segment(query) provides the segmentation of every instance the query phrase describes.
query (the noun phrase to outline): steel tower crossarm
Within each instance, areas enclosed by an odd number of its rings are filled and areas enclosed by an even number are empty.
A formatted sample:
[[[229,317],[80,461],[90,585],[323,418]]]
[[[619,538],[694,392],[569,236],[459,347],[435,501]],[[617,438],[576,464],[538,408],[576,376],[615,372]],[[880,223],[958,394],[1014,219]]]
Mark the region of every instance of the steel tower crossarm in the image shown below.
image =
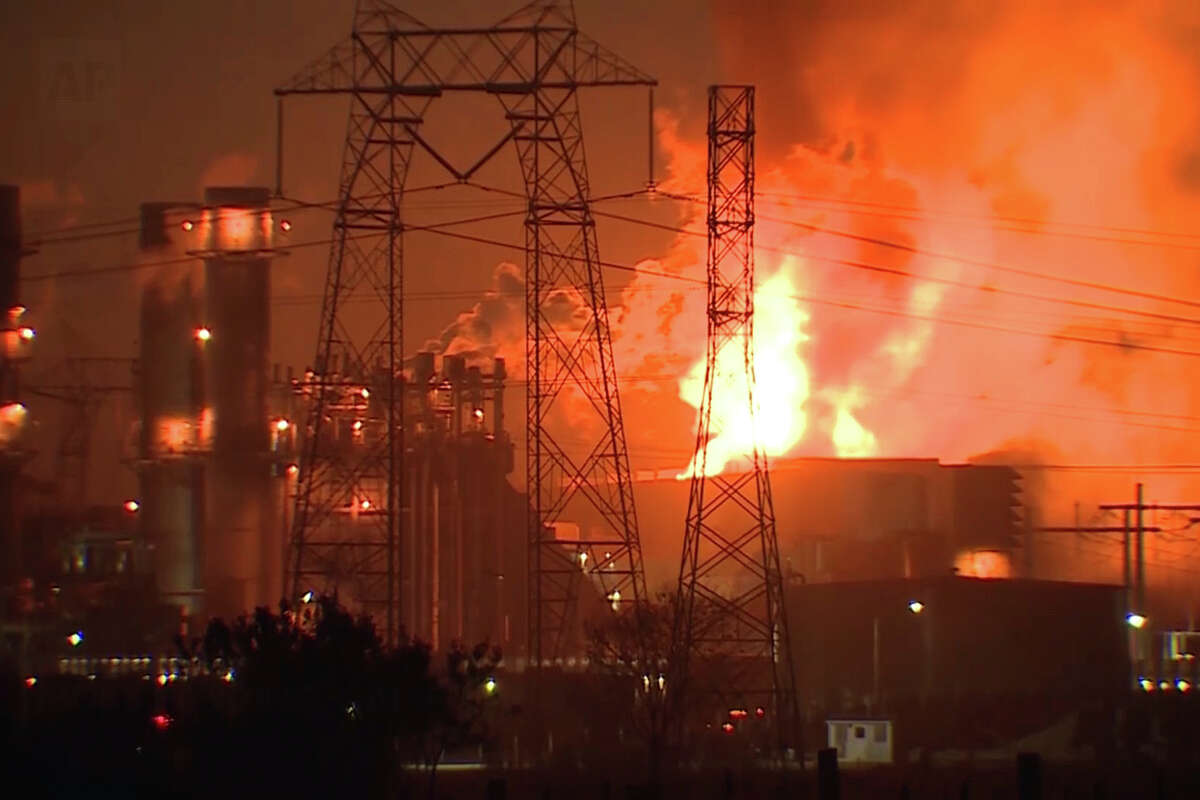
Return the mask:
[[[541,90],[623,86],[655,86],[657,81],[576,29],[573,17],[552,3],[533,3],[490,28],[429,28],[389,3],[376,1],[362,4],[357,15],[355,29],[348,40],[338,43],[276,91],[277,95],[300,94],[389,94],[418,98],[433,98],[448,92],[481,92],[497,94],[526,94]]]

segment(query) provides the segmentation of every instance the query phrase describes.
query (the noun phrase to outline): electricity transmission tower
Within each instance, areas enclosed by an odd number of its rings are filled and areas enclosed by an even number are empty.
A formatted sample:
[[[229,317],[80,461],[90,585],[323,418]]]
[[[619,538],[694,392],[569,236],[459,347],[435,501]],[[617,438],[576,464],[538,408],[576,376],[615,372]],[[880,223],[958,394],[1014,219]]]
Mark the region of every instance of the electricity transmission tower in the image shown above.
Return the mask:
[[[794,745],[797,717],[795,685],[770,484],[765,455],[757,443],[757,431],[743,471],[708,474],[707,442],[729,421],[715,418],[714,395],[720,392],[744,392],[752,420],[756,419],[753,335],[754,303],[754,88],[747,86],[714,86],[709,88],[707,195],[707,361],[679,581],[673,648],[676,721],[681,722],[683,697],[693,707],[707,707],[708,700],[721,698],[720,712],[739,705],[769,716],[781,750]]]
[[[74,513],[82,513],[88,501],[88,474],[96,419],[105,400],[111,396],[133,393],[133,379],[136,363],[130,359],[95,357],[67,357],[52,367],[31,378],[28,389],[30,394],[60,401],[64,404],[57,448],[57,486],[61,503]]]
[[[384,0],[359,0],[351,35],[277,91],[277,95],[346,95],[352,102],[325,294],[297,497],[289,588],[293,596],[307,587],[348,589],[367,609],[385,613],[389,633],[395,630],[401,596],[398,540],[402,533],[400,484],[403,479],[402,193],[413,150],[418,146],[463,183],[512,141],[519,157],[528,201],[526,310],[529,656],[539,663],[562,655],[568,646],[580,576],[591,576],[615,608],[624,603],[636,605],[647,595],[593,219],[576,91],[583,87],[654,86],[654,81],[577,30],[573,13],[545,0],[532,3],[489,28],[431,29]],[[497,99],[509,124],[507,133],[472,166],[458,170],[419,133],[426,112],[435,98],[450,92],[477,92]],[[358,304],[347,314],[344,301],[352,294],[370,291],[377,300],[371,313]],[[584,312],[565,322],[557,312],[567,297],[580,301]],[[568,402],[578,415],[569,431],[561,414]],[[574,522],[593,535],[561,536]]]

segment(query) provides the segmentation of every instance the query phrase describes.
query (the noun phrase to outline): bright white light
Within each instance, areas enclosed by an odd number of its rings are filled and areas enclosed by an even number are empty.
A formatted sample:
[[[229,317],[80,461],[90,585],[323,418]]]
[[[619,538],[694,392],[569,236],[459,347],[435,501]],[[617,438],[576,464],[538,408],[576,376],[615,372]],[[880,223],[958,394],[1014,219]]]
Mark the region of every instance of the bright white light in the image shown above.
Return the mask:
[[[1148,620],[1144,615],[1134,612],[1130,612],[1126,617],[1127,624],[1134,629],[1142,629]]]
[[[1140,687],[1146,692],[1150,692],[1154,690],[1154,683],[1148,679],[1144,678],[1140,678],[1139,683]]]
[[[289,428],[290,424],[287,419],[278,419],[275,425],[276,430],[280,432],[284,432]]]
[[[916,614],[920,614],[924,610],[925,606],[920,600],[911,600],[907,606],[911,613]]]
[[[27,327],[23,327],[19,330],[19,334],[22,339],[26,341],[30,341],[34,339],[36,334],[32,328]]]
[[[1181,692],[1188,692],[1191,688],[1191,684],[1186,680],[1182,678],[1177,679],[1175,686],[1177,690]]]
[[[484,689],[487,694],[491,695],[496,691],[497,685],[496,680],[492,677],[488,677],[484,683]]]
[[[212,337],[212,332],[206,327],[200,327],[195,332],[195,338],[201,342],[208,342]]]
[[[130,513],[134,513],[138,511],[140,507],[140,505],[137,500],[131,499],[125,502],[123,507],[126,511]]]
[[[84,639],[83,631],[77,631],[66,637],[68,643],[73,647],[80,645]]]
[[[607,599],[609,600],[613,611],[618,611],[621,598],[620,590],[614,589]]]
[[[314,593],[310,590],[304,593],[301,598],[302,603],[307,604],[313,601]]]

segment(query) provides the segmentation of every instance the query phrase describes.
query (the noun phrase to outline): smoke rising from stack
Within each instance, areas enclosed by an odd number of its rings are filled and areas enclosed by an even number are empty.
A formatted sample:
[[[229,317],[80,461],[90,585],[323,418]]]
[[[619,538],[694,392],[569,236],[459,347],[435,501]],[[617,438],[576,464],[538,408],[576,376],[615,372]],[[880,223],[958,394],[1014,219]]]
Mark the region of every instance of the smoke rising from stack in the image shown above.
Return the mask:
[[[511,263],[501,263],[494,270],[491,287],[470,310],[462,313],[435,338],[427,340],[423,349],[441,355],[458,355],[464,357],[469,365],[488,365],[494,357],[506,358],[511,372],[524,375],[524,296],[525,284],[522,269]]]

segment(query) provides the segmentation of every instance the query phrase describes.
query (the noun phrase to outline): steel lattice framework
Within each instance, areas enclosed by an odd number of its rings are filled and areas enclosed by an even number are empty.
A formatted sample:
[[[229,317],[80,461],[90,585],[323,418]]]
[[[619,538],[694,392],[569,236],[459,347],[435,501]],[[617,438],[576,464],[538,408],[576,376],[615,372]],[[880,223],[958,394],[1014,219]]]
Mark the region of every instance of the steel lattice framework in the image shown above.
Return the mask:
[[[744,471],[708,475],[708,444],[724,421],[714,417],[714,394],[745,391],[751,419],[756,419],[754,353],[754,88],[747,86],[714,86],[709,88],[707,195],[707,360],[678,589],[679,593],[673,651],[677,685],[676,700],[715,691],[724,701],[719,708],[761,706],[772,715],[781,747],[790,746],[796,720],[796,698],[774,514],[767,463],[755,431],[753,451],[746,454]],[[740,357],[729,358],[730,348]]]
[[[419,146],[463,182],[512,141],[520,160],[527,195],[527,477],[529,497],[529,655],[538,662],[562,655],[568,645],[581,577],[591,575],[614,606],[639,603],[646,596],[637,526],[584,153],[577,92],[582,87],[653,86],[655,81],[577,30],[573,13],[545,0],[528,5],[490,28],[431,29],[383,0],[359,0],[351,36],[298,75],[276,94],[347,94],[352,103],[311,394],[292,539],[291,593],[312,585],[349,588],[369,609],[386,612],[389,632],[395,630],[399,593],[397,564],[403,451],[401,197],[414,146]],[[424,114],[434,99],[447,92],[478,92],[496,97],[510,122],[508,133],[469,169],[458,171],[419,134]],[[344,298],[367,288],[378,298],[375,321],[365,322],[361,303],[347,316]],[[603,534],[563,538],[556,522],[593,520]],[[353,415],[365,442],[345,447],[338,416]],[[588,419],[568,434],[560,414],[566,402]],[[562,320],[563,300],[578,302],[583,311]],[[353,397],[369,382],[371,399],[366,410]],[[581,434],[589,438],[582,448],[573,445]]]

